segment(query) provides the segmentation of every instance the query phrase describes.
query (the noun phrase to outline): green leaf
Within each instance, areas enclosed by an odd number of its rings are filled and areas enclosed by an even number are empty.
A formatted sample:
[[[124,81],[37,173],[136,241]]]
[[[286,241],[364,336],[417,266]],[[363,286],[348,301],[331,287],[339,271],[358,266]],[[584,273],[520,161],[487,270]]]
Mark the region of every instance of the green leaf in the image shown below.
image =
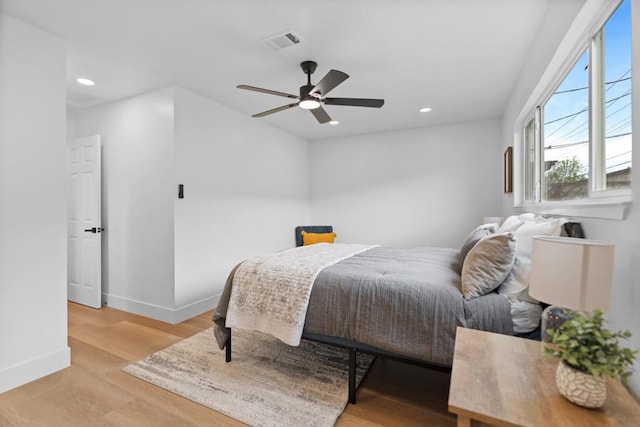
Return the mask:
[[[562,324],[557,330],[549,330],[548,335],[555,348],[545,347],[545,355],[561,358],[570,365],[582,371],[597,376],[606,376],[625,379],[631,374],[627,368],[631,366],[638,351],[627,348],[621,348],[619,340],[631,338],[631,334],[628,330],[624,331],[612,332],[603,327],[604,321],[602,311],[595,309],[591,315],[579,312],[567,312],[570,319]]]

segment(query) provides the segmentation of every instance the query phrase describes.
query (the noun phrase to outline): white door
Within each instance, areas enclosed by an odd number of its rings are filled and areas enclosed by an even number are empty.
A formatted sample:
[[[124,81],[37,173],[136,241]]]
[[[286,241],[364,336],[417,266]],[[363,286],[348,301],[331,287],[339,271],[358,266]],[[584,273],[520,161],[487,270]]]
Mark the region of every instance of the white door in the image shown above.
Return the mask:
[[[67,217],[68,225],[67,229],[68,237],[68,300],[96,308],[101,308],[101,238],[102,234],[101,221],[101,159],[100,136],[96,135],[70,141],[68,147],[68,202]]]

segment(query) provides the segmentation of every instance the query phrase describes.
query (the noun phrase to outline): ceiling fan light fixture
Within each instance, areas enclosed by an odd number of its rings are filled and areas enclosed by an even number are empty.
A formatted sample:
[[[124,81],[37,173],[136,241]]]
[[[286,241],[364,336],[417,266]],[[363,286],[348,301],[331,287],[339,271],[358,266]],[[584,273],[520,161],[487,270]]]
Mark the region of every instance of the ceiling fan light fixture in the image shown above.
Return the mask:
[[[335,125],[339,124],[339,121],[335,120],[332,120],[330,121],[329,122],[330,125]]]
[[[301,100],[299,104],[300,108],[309,110],[316,109],[320,107],[320,102],[315,99],[311,98],[309,98]]]

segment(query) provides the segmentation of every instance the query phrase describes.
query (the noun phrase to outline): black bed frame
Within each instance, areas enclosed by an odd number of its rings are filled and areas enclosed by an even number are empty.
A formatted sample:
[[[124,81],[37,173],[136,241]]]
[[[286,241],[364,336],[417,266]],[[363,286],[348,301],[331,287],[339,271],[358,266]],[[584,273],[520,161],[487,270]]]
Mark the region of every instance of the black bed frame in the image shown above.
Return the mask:
[[[342,348],[346,348],[349,354],[348,367],[348,402],[352,404],[356,404],[356,360],[358,352],[369,354],[401,362],[419,366],[447,373],[451,373],[451,367],[439,364],[427,362],[417,359],[401,355],[372,346],[345,339],[316,334],[311,334],[303,333],[302,339],[318,342]],[[225,360],[228,364],[232,359],[232,332],[229,328],[229,337],[225,345]]]
[[[401,355],[372,346],[349,340],[324,335],[303,333],[302,339],[318,342],[325,344],[347,349],[349,353],[348,368],[348,402],[352,404],[356,404],[356,360],[358,352],[373,355],[400,362],[423,367],[441,372],[451,374],[451,367],[446,365],[429,362]],[[228,364],[232,359],[232,332],[229,328],[229,337],[225,345],[225,360]],[[518,337],[540,341],[540,324],[536,329],[526,334],[514,334]]]

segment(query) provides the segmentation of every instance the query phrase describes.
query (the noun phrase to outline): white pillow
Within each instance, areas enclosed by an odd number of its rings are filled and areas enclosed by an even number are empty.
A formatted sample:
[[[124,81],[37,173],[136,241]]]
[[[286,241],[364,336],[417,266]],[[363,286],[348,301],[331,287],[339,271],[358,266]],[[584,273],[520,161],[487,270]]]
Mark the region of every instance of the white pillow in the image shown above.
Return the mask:
[[[526,222],[531,221],[541,222],[545,222],[550,219],[533,213],[524,213],[522,214],[509,216],[500,226],[497,232],[500,233],[514,231]]]
[[[528,221],[542,221],[546,220],[546,218],[535,214],[536,213],[525,213],[518,215],[518,219],[523,222]]]
[[[548,236],[559,236],[562,224],[567,219],[559,218],[530,221],[523,222],[514,232],[514,236],[518,243],[517,245],[516,258],[511,272],[497,291],[513,302],[518,301],[526,301],[535,303],[539,302],[528,295],[528,288],[529,276],[531,265],[531,253],[533,236],[541,235]]]
[[[480,240],[469,252],[464,262],[461,276],[462,292],[465,299],[469,300],[486,294],[497,288],[509,274],[513,266],[516,254],[517,243],[512,233],[510,233],[492,234]]]
[[[529,332],[535,329],[539,324],[541,316],[542,308],[538,303],[532,303],[524,301],[517,301],[511,303],[510,309],[513,321],[513,326],[515,334]]]
[[[513,215],[508,217],[507,217],[503,223],[500,226],[497,231],[498,233],[509,232],[515,231],[517,228],[521,226],[524,222],[519,219],[517,215]]]

